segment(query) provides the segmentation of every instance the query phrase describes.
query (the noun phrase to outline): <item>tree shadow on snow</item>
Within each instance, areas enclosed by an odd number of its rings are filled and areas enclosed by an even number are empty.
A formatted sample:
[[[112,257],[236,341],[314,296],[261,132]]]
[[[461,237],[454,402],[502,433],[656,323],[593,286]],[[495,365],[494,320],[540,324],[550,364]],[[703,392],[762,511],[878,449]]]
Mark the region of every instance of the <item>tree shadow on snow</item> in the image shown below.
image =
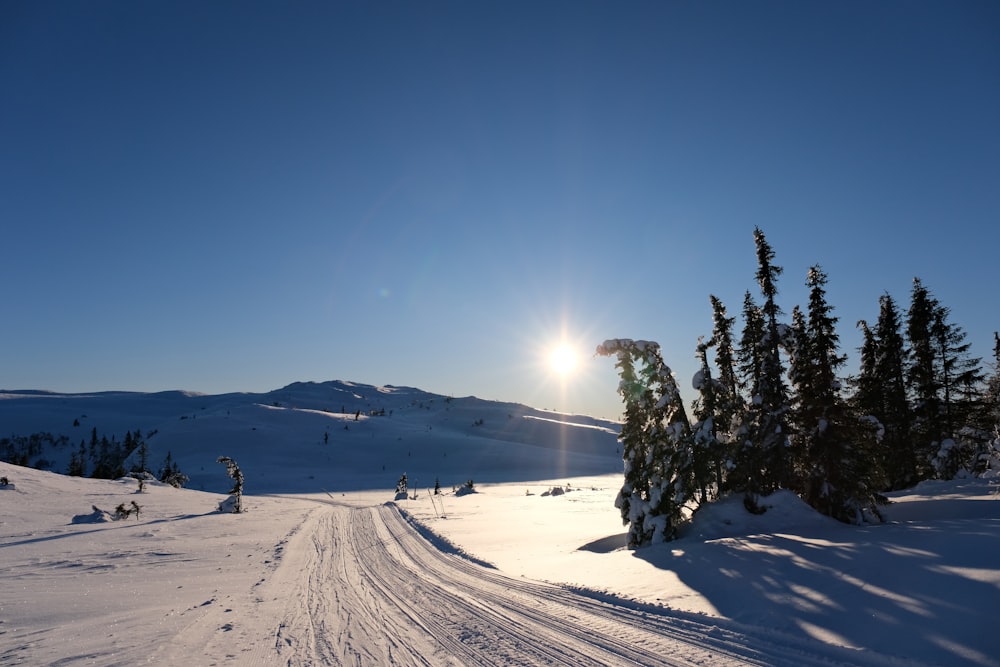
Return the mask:
[[[123,519],[109,522],[95,523],[68,523],[66,527],[85,526],[100,526],[80,529],[40,536],[34,536],[17,541],[0,543],[0,549],[11,547],[45,542],[69,538],[74,538],[104,531],[143,527],[164,523],[171,523],[176,521],[201,518],[221,514],[217,510],[198,514],[188,514],[149,520],[135,520]]]
[[[918,525],[888,524],[867,527],[821,524],[812,528],[794,527],[794,531],[739,535],[707,540],[693,536],[635,551],[633,555],[660,569],[673,571],[685,584],[706,598],[725,617],[751,625],[776,629],[838,645],[892,654],[904,649],[906,656],[929,664],[1000,666],[1000,636],[992,619],[1000,599],[1000,582],[996,581],[997,555],[1000,551],[1000,515],[992,502],[958,500],[983,504],[975,519],[938,520]],[[949,516],[970,516],[956,511],[943,512]]]
[[[577,550],[603,554],[612,552],[621,549],[627,545],[627,541],[628,535],[626,531],[621,533],[594,540],[579,547]]]

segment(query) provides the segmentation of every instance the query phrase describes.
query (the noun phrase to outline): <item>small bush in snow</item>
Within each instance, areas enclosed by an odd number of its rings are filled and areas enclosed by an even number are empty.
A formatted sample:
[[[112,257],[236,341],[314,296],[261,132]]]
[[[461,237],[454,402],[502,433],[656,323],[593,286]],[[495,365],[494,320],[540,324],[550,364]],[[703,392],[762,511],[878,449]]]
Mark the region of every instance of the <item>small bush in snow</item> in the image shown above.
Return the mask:
[[[406,473],[403,473],[398,482],[395,491],[395,500],[405,500],[408,496],[408,481]]]
[[[131,501],[129,508],[123,503],[119,504],[116,508],[114,516],[114,520],[121,520],[126,519],[134,513],[138,521],[141,508],[135,501]]]
[[[455,495],[459,496],[468,495],[466,494],[476,493],[473,480],[471,478],[460,487],[455,490]]]

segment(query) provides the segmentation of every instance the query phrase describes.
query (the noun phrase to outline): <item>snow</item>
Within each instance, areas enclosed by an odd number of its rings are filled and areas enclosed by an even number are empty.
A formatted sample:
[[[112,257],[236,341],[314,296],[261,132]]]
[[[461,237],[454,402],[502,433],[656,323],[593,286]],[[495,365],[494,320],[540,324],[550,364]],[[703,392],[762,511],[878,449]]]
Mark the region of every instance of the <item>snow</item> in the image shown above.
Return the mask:
[[[169,450],[192,481],[185,490],[148,481],[140,494],[136,480],[90,480],[0,463],[0,475],[11,482],[0,490],[0,665],[271,664],[573,664],[938,665],[1000,666],[1000,637],[994,625],[1000,594],[1000,507],[995,482],[977,479],[927,483],[893,495],[885,524],[854,527],[820,516],[787,491],[762,499],[769,511],[751,516],[737,497],[709,505],[673,541],[630,552],[614,500],[623,484],[614,423],[469,398],[451,399],[408,388],[341,383],[298,383],[269,394],[200,395],[105,393],[81,396],[6,391],[0,399],[0,432],[22,435],[45,430],[79,443],[92,430],[121,438],[127,428],[157,433],[147,439],[155,467]],[[232,482],[216,458],[231,455],[245,474],[244,514],[219,513]],[[405,470],[411,498],[393,502],[395,484]],[[139,503],[142,514],[114,521],[114,507]],[[43,454],[64,470],[70,451]],[[457,493],[471,478],[474,492]],[[443,494],[430,493],[439,479]]]

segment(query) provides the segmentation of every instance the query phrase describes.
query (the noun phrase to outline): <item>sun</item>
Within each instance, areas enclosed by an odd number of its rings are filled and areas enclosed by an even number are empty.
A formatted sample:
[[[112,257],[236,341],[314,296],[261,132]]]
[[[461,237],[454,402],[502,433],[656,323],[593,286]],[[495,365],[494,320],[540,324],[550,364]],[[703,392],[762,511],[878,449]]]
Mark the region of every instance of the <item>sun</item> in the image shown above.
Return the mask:
[[[560,343],[551,349],[548,357],[549,367],[553,372],[562,377],[567,377],[573,374],[578,365],[579,356],[576,350],[570,345],[566,343]]]

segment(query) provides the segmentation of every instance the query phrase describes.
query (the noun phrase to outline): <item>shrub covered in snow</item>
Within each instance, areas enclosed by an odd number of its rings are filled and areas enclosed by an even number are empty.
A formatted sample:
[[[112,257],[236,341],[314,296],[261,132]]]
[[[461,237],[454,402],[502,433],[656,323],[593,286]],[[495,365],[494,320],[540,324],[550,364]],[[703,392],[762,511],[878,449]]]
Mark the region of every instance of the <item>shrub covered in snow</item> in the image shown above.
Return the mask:
[[[219,505],[219,511],[226,513],[239,513],[243,512],[242,498],[244,479],[243,474],[236,462],[229,457],[223,456],[218,458],[217,462],[225,464],[227,469],[227,473],[234,481],[234,485],[230,492],[230,497]]]

